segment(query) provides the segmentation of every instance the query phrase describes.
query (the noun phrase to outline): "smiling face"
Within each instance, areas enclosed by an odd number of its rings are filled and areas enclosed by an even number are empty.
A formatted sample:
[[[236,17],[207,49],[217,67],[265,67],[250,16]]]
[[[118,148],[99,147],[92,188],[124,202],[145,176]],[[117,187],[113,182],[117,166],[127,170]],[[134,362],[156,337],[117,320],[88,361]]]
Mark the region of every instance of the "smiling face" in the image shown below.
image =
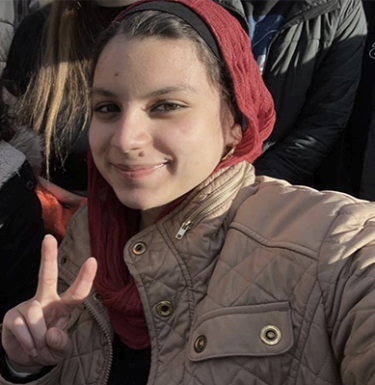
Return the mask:
[[[125,206],[135,209],[160,211],[162,207],[180,197],[197,186],[211,174],[231,144],[238,141],[240,127],[234,123],[228,108],[224,107],[218,90],[209,79],[207,70],[198,57],[195,43],[185,39],[171,40],[157,38],[133,39],[118,36],[112,39],[105,47],[96,66],[92,95],[92,119],[90,131],[90,145],[94,161],[98,170],[114,190],[118,198]]]

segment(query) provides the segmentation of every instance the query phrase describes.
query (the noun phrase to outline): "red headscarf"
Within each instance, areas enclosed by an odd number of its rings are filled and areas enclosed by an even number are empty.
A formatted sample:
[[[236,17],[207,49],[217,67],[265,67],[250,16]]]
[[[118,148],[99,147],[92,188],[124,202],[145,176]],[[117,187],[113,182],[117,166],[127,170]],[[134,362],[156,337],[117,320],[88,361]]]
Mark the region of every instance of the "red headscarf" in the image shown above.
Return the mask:
[[[150,346],[148,331],[140,298],[133,278],[129,273],[123,259],[123,249],[126,243],[138,230],[138,213],[125,207],[120,203],[112,189],[97,170],[89,153],[89,195],[88,202],[91,246],[93,255],[98,261],[99,268],[95,283],[95,287],[104,298],[103,304],[108,308],[114,329],[124,343],[135,349],[143,349]],[[236,19],[223,8],[210,0],[163,0],[167,2],[181,3],[197,14],[209,27],[217,42],[232,78],[238,108],[247,119],[248,124],[241,141],[232,157],[218,166],[216,170],[233,165],[245,160],[251,163],[261,154],[263,141],[270,135],[275,119],[273,101],[263,82],[260,72],[251,52],[249,37]],[[141,4],[136,2],[116,19],[122,18],[130,10]],[[172,203],[169,211],[177,205]]]

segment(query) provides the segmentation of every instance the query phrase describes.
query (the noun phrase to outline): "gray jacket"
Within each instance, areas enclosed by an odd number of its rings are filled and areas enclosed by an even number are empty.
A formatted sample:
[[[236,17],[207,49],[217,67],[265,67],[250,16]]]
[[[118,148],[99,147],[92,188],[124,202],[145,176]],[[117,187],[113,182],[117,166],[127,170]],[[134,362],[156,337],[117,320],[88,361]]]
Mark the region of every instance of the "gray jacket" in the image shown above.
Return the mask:
[[[139,290],[151,340],[152,360],[148,385],[375,385],[374,327],[375,319],[375,204],[357,200],[347,195],[330,192],[322,193],[306,187],[292,186],[285,182],[263,177],[255,177],[253,166],[243,163],[220,172],[203,183],[174,211],[130,239],[124,247],[123,256]],[[99,294],[93,291],[85,303],[72,313],[68,329],[73,345],[70,356],[41,379],[29,383],[33,385],[106,385],[111,366],[113,330]],[[83,207],[72,220],[59,252],[59,275],[61,292],[71,285],[84,261],[91,255],[88,235],[87,208]],[[193,223],[190,231],[184,232],[182,224],[191,218]],[[1,385],[10,384],[1,378]]]
[[[28,12],[28,0],[0,0],[0,77],[5,66],[9,49],[12,41],[15,30],[22,19]]]
[[[366,36],[366,22],[361,0],[296,0],[284,2],[288,9],[283,25],[271,42],[263,75],[264,80],[274,99],[277,116],[275,128],[264,146],[264,153],[255,163],[257,175],[266,175],[287,180],[293,184],[306,184],[330,152],[345,129],[354,101],[357,86],[359,81],[363,47]],[[214,0],[226,7],[242,21],[247,20],[247,1],[233,0]]]

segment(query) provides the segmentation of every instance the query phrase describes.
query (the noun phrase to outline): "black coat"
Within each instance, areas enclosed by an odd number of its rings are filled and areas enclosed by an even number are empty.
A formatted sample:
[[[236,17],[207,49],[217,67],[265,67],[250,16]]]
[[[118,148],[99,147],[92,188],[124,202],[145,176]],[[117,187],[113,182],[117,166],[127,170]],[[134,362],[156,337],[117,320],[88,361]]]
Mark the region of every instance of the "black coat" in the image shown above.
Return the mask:
[[[343,166],[339,176],[338,184],[340,189],[344,191],[364,199],[375,200],[375,3],[371,0],[363,1],[368,22],[368,34],[363,59],[362,74],[352,115],[347,129],[345,141],[345,150],[343,158]]]
[[[0,191],[0,231],[0,319],[2,320],[6,311],[18,304],[32,297],[36,290],[41,251],[41,244],[44,234],[44,230],[41,212],[41,205],[35,192],[36,180],[28,163],[25,161],[18,174],[9,179]]]
[[[345,129],[353,104],[360,74],[362,55],[366,34],[366,23],[361,0],[299,0],[285,2],[286,11],[284,22],[272,41],[267,56],[263,78],[274,99],[277,118],[273,132],[264,145],[264,153],[255,163],[257,173],[288,180],[291,184],[303,184],[310,183],[315,172],[330,153]],[[242,14],[247,21],[248,1],[226,0],[215,0],[237,15]]]
[[[41,253],[41,245],[44,235],[44,230],[41,205],[35,191],[37,181],[34,172],[38,172],[41,162],[40,144],[38,138],[31,132],[24,130],[17,133],[11,144],[0,141],[0,323],[7,311],[19,303],[31,298],[35,293],[37,284]],[[35,167],[32,169],[27,159]]]

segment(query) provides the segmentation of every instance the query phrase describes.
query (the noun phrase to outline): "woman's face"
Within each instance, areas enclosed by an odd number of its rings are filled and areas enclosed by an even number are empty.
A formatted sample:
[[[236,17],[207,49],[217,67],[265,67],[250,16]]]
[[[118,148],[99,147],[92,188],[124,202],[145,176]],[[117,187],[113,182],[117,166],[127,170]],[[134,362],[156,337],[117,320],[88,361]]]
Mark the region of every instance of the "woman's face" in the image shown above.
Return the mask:
[[[195,45],[187,40],[169,40],[154,38],[136,40],[116,37],[106,46],[99,59],[95,72],[92,94],[92,119],[90,131],[90,145],[94,161],[99,171],[114,190],[118,198],[125,206],[143,211],[162,207],[180,197],[194,188],[208,177],[218,164],[230,145],[237,139],[241,128],[234,123],[230,114],[225,112],[218,89],[211,84],[205,67],[198,58]]]

